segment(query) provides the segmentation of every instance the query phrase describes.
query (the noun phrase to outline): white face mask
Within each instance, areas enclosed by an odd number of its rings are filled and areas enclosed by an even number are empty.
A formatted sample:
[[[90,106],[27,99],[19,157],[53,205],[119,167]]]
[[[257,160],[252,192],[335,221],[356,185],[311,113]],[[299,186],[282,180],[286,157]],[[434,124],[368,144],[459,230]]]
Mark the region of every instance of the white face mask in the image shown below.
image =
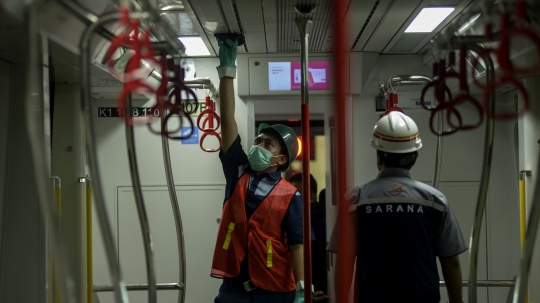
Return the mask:
[[[250,150],[248,156],[248,160],[252,169],[256,171],[261,171],[266,169],[272,166],[276,166],[278,164],[271,164],[270,162],[271,158],[275,157],[279,157],[282,155],[274,156],[271,152],[259,145],[253,145]]]

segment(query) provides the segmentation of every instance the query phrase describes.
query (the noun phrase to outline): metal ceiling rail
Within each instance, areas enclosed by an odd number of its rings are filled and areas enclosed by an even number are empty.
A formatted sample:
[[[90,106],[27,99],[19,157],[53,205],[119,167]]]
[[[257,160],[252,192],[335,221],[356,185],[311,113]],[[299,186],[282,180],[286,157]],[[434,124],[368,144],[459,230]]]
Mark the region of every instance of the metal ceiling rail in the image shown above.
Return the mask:
[[[416,85],[422,85],[433,82],[435,80],[425,75],[394,75],[384,84],[380,84],[379,89],[379,94],[384,95],[392,89],[393,91],[393,86]],[[437,136],[436,150],[435,161],[435,166],[434,173],[432,181],[432,185],[434,188],[438,188],[440,179],[440,170],[442,163],[442,156],[443,136]],[[443,126],[443,120],[442,111],[437,114],[438,118],[438,128],[439,134],[442,130]]]
[[[183,44],[165,21],[159,14],[157,11],[148,0],[139,0],[143,10],[149,14],[151,20],[161,32],[167,41],[169,46],[170,46],[169,50],[171,55],[176,53],[180,55],[185,55],[185,48]]]
[[[390,92],[393,86],[416,85],[423,85],[427,83],[433,82],[433,79],[427,76],[421,75],[394,75],[385,83],[379,85],[379,93],[382,95],[386,95],[387,92]]]
[[[82,22],[88,26],[96,22],[100,18],[92,13],[75,1],[69,0],[57,0],[61,4],[76,17]],[[166,50],[164,49],[173,50],[171,54],[177,53],[176,48],[173,44],[179,43],[183,46],[180,48],[179,46],[178,56],[185,56],[185,48],[182,43],[179,39],[176,38],[172,40],[176,42],[164,41],[151,42],[153,47],[157,50]],[[117,37],[103,26],[99,26],[95,32],[107,40],[111,41]],[[124,47],[129,48],[126,44]]]
[[[218,97],[219,95],[219,91],[212,82],[209,77],[205,77],[203,78],[196,78],[184,80],[184,83],[187,87],[194,88],[208,89],[214,97]]]
[[[480,1],[474,1],[466,8],[454,19],[447,25],[443,31],[435,36],[431,41],[432,44],[438,48],[444,49],[453,48],[458,48],[459,44],[463,43],[467,44],[474,43],[479,43],[486,42],[486,37],[483,35],[479,36],[473,35],[468,36],[462,35],[469,27],[473,26],[475,22],[481,22],[486,20],[495,15],[499,15],[501,11],[513,13],[516,9],[516,5],[515,1],[498,1],[495,5],[492,1],[486,0],[482,0]],[[528,9],[533,11],[528,17],[540,16],[540,8],[539,1],[535,0],[528,5]],[[494,32],[491,37],[491,41],[497,41],[499,38],[499,32]],[[476,14],[480,16],[474,21],[471,19],[476,18]],[[461,29],[465,24],[467,28]],[[535,6],[531,5],[534,1]]]
[[[219,91],[213,83],[209,77],[203,77],[199,78],[186,79],[183,82],[186,87],[200,89],[205,89],[209,90],[213,97],[219,97]],[[160,82],[161,82],[162,78],[161,74],[157,72],[153,71],[151,75],[152,77]],[[168,84],[171,85],[171,83]],[[170,88],[167,89],[170,90]]]

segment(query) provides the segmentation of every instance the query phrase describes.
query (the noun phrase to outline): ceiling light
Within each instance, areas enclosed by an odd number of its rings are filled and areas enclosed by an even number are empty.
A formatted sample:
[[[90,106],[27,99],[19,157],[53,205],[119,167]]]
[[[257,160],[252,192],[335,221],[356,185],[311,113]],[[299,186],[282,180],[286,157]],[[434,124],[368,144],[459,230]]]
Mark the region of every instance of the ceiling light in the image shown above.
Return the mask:
[[[431,7],[427,8],[424,8],[416,17],[405,31],[407,33],[427,33],[431,32],[445,19],[454,11],[454,7]]]
[[[178,39],[184,44],[186,51],[186,55],[189,56],[207,56],[211,55],[203,41],[201,37],[179,37]]]

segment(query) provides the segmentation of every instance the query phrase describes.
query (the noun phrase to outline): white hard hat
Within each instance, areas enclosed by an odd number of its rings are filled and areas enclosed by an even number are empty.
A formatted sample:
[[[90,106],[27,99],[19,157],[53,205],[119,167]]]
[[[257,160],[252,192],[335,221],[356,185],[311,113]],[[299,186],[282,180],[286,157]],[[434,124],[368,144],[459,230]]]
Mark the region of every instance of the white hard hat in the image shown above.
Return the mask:
[[[416,124],[411,118],[400,112],[396,111],[391,111],[390,113],[380,118],[374,128],[373,135],[371,140],[371,146],[378,150],[393,153],[404,153],[413,152],[419,150],[422,146],[421,140],[419,136],[418,128]]]

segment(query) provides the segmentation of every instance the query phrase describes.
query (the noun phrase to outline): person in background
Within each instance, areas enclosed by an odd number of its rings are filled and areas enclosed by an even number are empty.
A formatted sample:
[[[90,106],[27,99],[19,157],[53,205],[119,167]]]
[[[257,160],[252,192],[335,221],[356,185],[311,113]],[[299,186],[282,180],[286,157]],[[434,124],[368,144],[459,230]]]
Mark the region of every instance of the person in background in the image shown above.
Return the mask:
[[[314,237],[311,242],[312,246],[311,254],[312,260],[312,281],[317,295],[317,300],[323,300],[328,297],[323,295],[327,293],[326,249],[326,224],[325,205],[317,201],[317,183],[313,176],[310,173],[310,195],[303,195],[303,174],[300,172],[296,172],[290,177],[289,182],[300,192],[302,196],[310,199],[311,219],[311,226],[313,231]]]
[[[450,303],[462,303],[462,278],[459,255],[468,249],[456,218],[444,194],[430,186],[412,179],[409,171],[418,159],[418,151],[422,146],[417,126],[411,118],[400,112],[393,111],[380,118],[375,127],[370,145],[376,149],[378,173],[377,178],[352,190],[346,203],[350,203],[347,214],[339,213],[337,222],[345,221],[347,226],[339,235],[334,228],[328,250],[337,253],[336,275],[336,288],[340,285],[351,285],[352,276],[342,274],[350,268],[342,264],[353,264],[356,257],[355,302],[372,303],[400,302],[407,303],[436,303],[440,302],[439,279],[436,259],[439,259]],[[350,241],[355,242],[353,251],[339,251],[337,241],[343,242],[342,248]],[[348,293],[335,292],[339,302],[346,300]]]
[[[290,184],[281,178],[281,172],[286,170],[295,159],[298,149],[295,131],[284,125],[275,125],[261,124],[256,138],[247,155],[242,148],[235,117],[235,97],[233,83],[236,73],[236,62],[238,41],[233,34],[228,37],[218,38],[220,64],[217,68],[220,80],[220,103],[222,146],[219,154],[226,180],[224,204],[211,269],[211,277],[222,278],[223,282],[215,299],[215,303],[304,303],[304,292],[302,204],[300,193]]]

